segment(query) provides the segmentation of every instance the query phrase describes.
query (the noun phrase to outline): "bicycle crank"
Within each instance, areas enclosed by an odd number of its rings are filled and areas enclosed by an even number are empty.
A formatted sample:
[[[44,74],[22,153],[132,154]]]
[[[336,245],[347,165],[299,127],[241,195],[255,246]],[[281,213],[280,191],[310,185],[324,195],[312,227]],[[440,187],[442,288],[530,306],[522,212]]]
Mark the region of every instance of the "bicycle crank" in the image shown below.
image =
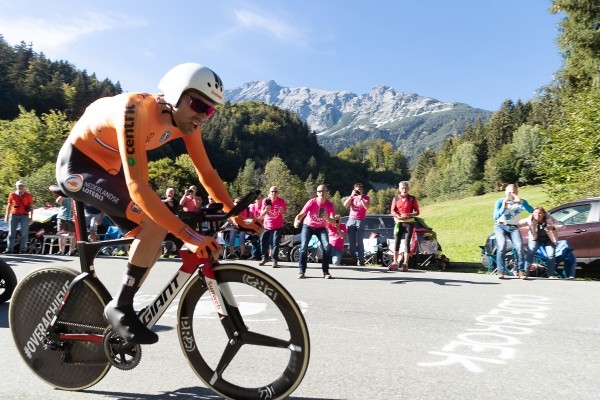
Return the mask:
[[[141,359],[141,346],[138,344],[128,343],[114,330],[110,329],[105,334],[103,343],[104,351],[109,362],[117,368],[124,370],[130,370],[136,367]]]

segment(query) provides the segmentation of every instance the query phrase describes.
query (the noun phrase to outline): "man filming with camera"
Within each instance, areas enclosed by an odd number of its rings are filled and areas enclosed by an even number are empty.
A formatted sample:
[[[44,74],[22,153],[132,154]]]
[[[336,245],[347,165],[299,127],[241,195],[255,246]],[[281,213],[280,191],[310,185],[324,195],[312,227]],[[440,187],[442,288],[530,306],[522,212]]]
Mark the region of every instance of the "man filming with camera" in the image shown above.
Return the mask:
[[[350,196],[348,196],[344,202],[344,206],[350,209],[349,216],[347,223],[347,235],[349,242],[349,251],[352,257],[357,257],[358,265],[363,266],[365,265],[363,234],[363,223],[366,217],[367,210],[370,204],[370,197],[364,194],[363,183],[356,183]]]
[[[29,230],[29,225],[31,224],[33,216],[33,196],[25,190],[25,182],[20,180],[16,182],[16,190],[8,195],[8,203],[5,215],[5,221],[9,227],[9,231],[7,241],[7,247],[4,253],[9,254],[13,253],[17,230],[19,226],[21,230],[20,253],[27,253],[27,249]]]

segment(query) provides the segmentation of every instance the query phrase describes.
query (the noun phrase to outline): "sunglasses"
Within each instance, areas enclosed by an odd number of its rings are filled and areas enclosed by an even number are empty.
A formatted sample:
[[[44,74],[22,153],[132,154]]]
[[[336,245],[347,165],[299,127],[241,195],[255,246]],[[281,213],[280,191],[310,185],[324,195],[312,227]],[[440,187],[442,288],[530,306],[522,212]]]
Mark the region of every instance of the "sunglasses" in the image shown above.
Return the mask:
[[[189,106],[194,112],[199,113],[204,113],[206,116],[206,118],[211,118],[214,113],[217,112],[215,108],[203,102],[202,100],[195,98],[188,94],[189,99],[190,97]]]
[[[325,190],[318,190],[315,192],[319,193],[328,192]]]
[[[272,190],[271,193],[278,193],[278,190]]]

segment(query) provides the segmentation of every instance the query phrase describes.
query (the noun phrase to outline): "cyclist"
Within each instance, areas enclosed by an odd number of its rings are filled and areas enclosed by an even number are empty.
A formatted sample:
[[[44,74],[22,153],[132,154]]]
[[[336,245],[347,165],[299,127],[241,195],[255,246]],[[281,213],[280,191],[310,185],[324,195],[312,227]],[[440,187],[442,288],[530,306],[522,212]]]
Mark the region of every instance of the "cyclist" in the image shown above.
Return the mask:
[[[150,269],[161,255],[161,244],[168,231],[184,242],[187,248],[199,257],[218,257],[221,251],[220,246],[212,237],[201,235],[170,212],[149,184],[147,152],[179,137],[183,140],[201,182],[211,197],[221,204],[227,213],[234,205],[224,184],[210,163],[202,140],[201,125],[214,114],[216,106],[224,102],[222,80],[210,69],[197,63],[184,63],[176,66],[167,72],[159,82],[161,94],[127,93],[99,99],[92,103],[75,125],[59,153],[56,170],[58,183],[68,196],[96,207],[111,217],[129,237],[135,237],[130,249],[128,263],[119,292],[104,310],[104,317],[122,337],[129,342],[144,344],[156,343],[157,335],[140,322],[133,308],[133,298]],[[239,216],[232,219],[235,224],[259,234],[263,228],[257,219],[245,220]]]

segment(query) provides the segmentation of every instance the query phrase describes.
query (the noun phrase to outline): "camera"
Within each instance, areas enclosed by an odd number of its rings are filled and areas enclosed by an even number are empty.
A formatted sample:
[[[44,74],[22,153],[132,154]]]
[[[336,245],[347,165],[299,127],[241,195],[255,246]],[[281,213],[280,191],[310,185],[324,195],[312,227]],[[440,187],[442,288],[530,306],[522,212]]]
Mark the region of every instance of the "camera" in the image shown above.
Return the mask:
[[[354,190],[353,193],[356,197],[357,196],[361,194],[360,193],[358,190]]]
[[[272,205],[272,201],[271,199],[267,199],[266,198],[265,203],[267,206],[271,206]]]
[[[188,194],[192,194],[194,192],[192,190],[188,190],[187,192]]]

